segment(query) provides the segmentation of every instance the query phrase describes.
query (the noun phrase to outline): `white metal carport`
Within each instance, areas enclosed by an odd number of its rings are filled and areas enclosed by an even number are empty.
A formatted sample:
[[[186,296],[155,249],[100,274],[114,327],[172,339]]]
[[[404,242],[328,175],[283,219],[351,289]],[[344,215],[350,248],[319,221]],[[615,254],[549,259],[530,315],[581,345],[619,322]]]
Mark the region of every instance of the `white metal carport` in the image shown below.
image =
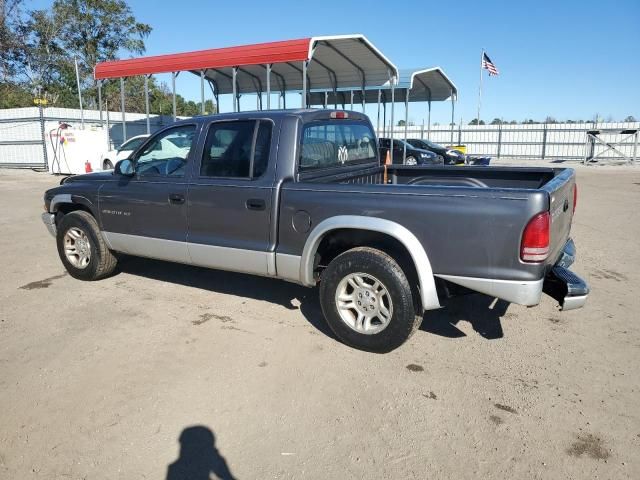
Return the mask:
[[[266,109],[270,108],[271,92],[278,92],[283,99],[283,107],[286,92],[301,92],[301,107],[309,105],[309,92],[311,88],[335,91],[342,89],[358,90],[364,92],[369,88],[380,88],[391,89],[392,94],[399,75],[398,69],[370,42],[362,35],[321,36],[302,39],[258,44],[104,62],[97,64],[93,75],[98,80],[100,111],[101,109],[101,81],[120,78],[123,131],[126,140],[124,102],[124,78],[143,74],[147,80],[151,74],[172,73],[173,109],[174,120],[176,115],[175,80],[180,71],[188,71],[199,76],[202,108],[204,112],[205,83],[209,83],[215,98],[222,94],[233,94],[233,111],[240,111],[240,96],[246,93],[257,94],[257,108],[262,110],[262,95],[267,94]],[[148,82],[144,81],[147,119],[149,114]]]
[[[313,89],[310,95],[310,105],[321,105],[326,107],[331,104],[337,107],[338,103],[344,107],[349,103],[352,109],[354,104],[372,104],[377,103],[377,131],[386,131],[386,103],[391,101],[391,123],[390,134],[393,135],[393,118],[394,104],[396,99],[403,101],[405,105],[405,139],[407,134],[409,103],[420,102],[427,102],[428,133],[431,128],[431,104],[435,101],[445,101],[451,98],[451,121],[454,122],[455,104],[457,97],[457,89],[455,85],[440,67],[433,67],[419,70],[407,69],[400,70],[399,79],[393,90],[387,85],[380,87],[369,87],[357,90],[346,88],[331,90]],[[380,130],[380,123],[381,105],[383,110],[383,128]]]

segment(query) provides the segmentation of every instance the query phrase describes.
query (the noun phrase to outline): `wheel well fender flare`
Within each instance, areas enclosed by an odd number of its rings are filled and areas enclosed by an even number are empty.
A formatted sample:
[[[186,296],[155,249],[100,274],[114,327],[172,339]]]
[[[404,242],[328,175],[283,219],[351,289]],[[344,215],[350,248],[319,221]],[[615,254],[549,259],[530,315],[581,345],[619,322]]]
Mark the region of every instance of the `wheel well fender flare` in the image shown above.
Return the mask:
[[[405,227],[395,222],[380,218],[352,215],[343,215],[328,218],[322,221],[312,230],[307,239],[304,247],[300,264],[300,278],[303,284],[309,286],[315,285],[314,276],[314,258],[322,240],[331,231],[341,229],[356,229],[373,231],[391,236],[400,242],[407,250],[411,257],[418,276],[422,306],[424,310],[440,308],[434,277],[430,261],[424,248],[414,234]]]
[[[87,211],[93,215],[98,220],[95,210],[95,205],[87,198],[81,195],[69,194],[56,194],[52,199],[49,206],[50,213],[57,213],[62,205],[77,205],[76,209],[79,208]]]

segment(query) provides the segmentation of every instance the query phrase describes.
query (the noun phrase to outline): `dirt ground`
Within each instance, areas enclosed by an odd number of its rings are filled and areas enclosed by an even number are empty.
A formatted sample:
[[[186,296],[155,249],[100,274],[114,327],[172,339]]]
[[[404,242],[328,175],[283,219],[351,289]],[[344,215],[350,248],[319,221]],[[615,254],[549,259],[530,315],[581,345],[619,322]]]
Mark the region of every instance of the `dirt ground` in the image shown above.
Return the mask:
[[[0,171],[0,479],[128,479],[231,478],[252,479],[449,478],[640,479],[640,294],[640,168],[578,168],[579,202],[573,230],[579,258],[573,270],[585,277],[593,289],[585,309],[560,313],[548,297],[536,309],[506,304],[478,295],[455,299],[443,310],[426,314],[421,330],[403,347],[387,355],[368,354],[344,346],[333,338],[322,320],[316,292],[283,282],[141,259],[126,259],[117,275],[94,284],[77,281],[65,274],[53,241],[40,221],[43,191],[60,179],[32,172]]]

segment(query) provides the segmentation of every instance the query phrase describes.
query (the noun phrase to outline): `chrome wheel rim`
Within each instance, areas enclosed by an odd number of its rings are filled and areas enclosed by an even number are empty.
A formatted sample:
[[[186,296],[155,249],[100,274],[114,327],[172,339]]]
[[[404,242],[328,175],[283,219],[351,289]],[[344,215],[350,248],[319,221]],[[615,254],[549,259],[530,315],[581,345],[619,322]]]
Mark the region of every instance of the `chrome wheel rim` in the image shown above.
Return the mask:
[[[390,294],[384,284],[371,275],[364,273],[351,273],[343,278],[336,289],[335,301],[338,313],[343,322],[353,330],[362,334],[370,335],[379,333],[389,325],[393,314],[393,306]]]
[[[91,259],[91,249],[88,237],[84,231],[76,227],[72,227],[65,233],[64,240],[64,251],[67,259],[75,268],[83,269],[87,267]]]

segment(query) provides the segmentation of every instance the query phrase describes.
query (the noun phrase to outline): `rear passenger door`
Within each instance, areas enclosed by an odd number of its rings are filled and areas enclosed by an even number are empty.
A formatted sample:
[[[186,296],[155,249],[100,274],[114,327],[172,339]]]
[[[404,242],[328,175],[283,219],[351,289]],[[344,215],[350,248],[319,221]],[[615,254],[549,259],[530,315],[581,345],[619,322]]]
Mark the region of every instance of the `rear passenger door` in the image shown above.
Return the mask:
[[[234,120],[230,121],[214,121],[204,128],[205,141],[198,154],[199,162],[195,164],[188,195],[188,224],[187,245],[192,262],[197,265],[263,275],[272,273],[270,229],[274,190],[275,162],[269,162],[275,128],[271,120]]]

